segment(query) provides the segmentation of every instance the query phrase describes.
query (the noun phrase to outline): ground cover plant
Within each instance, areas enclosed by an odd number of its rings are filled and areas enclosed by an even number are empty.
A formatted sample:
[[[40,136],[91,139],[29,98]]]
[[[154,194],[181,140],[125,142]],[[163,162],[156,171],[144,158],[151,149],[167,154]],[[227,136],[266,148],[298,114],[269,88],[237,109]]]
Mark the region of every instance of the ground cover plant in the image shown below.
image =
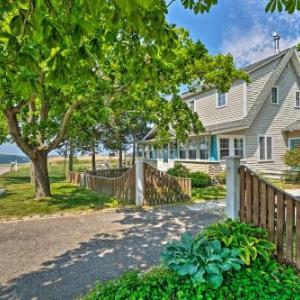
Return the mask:
[[[98,283],[94,289],[82,299],[87,300],[128,300],[167,300],[171,299],[186,300],[223,300],[237,300],[235,299],[260,300],[300,300],[300,278],[292,267],[282,265],[273,260],[268,263],[257,259],[251,267],[244,267],[238,272],[231,271],[226,273],[222,285],[218,288],[214,288],[205,283],[195,283],[187,276],[180,276],[171,270],[159,267],[144,273],[133,271],[126,273],[119,279],[105,283]]]
[[[52,164],[50,167],[50,178],[53,190],[52,196],[36,201],[34,187],[30,182],[30,170],[28,166],[22,168],[17,172],[13,172],[0,176],[0,188],[7,190],[6,194],[0,197],[0,219],[16,218],[35,215],[42,215],[55,214],[65,212],[78,212],[104,208],[109,207],[115,207],[121,204],[118,200],[86,189],[80,188],[69,183],[65,179],[65,175],[62,165],[56,165]],[[75,165],[75,169],[83,167],[79,164]]]
[[[210,226],[201,234],[194,237],[189,233],[183,234],[180,241],[168,244],[162,254],[163,266],[155,268],[145,273],[134,271],[127,272],[117,280],[104,283],[98,283],[95,288],[83,299],[87,300],[106,299],[133,299],[147,300],[154,299],[196,299],[245,299],[249,300],[260,299],[268,299],[283,300],[293,299],[300,300],[300,276],[292,267],[281,264],[273,259],[271,255],[275,245],[266,240],[267,234],[265,230],[236,221],[228,220]],[[255,249],[259,246],[261,241],[266,241],[265,247],[266,253],[262,256],[257,249],[248,251],[256,251],[255,260],[252,255],[248,265],[238,258],[244,246],[242,235],[251,240],[255,237],[259,242],[252,245]]]
[[[226,188],[222,185],[212,185],[214,186],[210,186],[202,188],[193,188],[192,191],[192,200],[198,202],[196,201],[203,200],[214,200],[225,199],[226,197]]]
[[[217,239],[220,240],[223,245],[232,249],[239,249],[240,253],[240,257],[246,265],[250,265],[252,261],[256,260],[257,256],[261,256],[264,260],[268,261],[270,260],[270,256],[275,247],[273,243],[267,240],[268,234],[266,230],[260,228],[236,221],[228,219],[228,220],[214,224],[205,230],[205,236],[209,239],[213,240]]]

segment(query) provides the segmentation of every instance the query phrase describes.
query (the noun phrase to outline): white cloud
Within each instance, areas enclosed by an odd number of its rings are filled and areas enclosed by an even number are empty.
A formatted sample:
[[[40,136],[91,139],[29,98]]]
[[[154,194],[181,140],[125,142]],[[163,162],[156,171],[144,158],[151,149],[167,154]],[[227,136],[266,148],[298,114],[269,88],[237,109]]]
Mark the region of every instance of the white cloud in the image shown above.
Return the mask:
[[[282,50],[298,44],[300,41],[300,14],[298,13],[291,15],[285,13],[267,14],[264,12],[264,8],[261,2],[256,0],[243,0],[238,4],[242,6],[242,15],[236,15],[232,23],[229,31],[224,36],[221,46],[221,53],[230,53],[233,55],[238,66],[243,66],[257,61],[273,54],[274,54],[274,44],[272,34],[275,31],[281,35],[280,46]],[[240,21],[244,21],[242,26]]]

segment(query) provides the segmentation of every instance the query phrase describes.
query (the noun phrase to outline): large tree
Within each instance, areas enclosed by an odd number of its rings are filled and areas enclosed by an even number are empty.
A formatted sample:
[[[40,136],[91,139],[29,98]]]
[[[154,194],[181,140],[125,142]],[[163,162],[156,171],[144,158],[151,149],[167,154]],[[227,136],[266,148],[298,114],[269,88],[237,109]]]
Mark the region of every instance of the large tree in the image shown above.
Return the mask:
[[[170,124],[182,138],[191,130],[198,131],[201,127],[195,115],[190,112],[178,96],[180,84],[204,83],[213,84],[221,91],[228,90],[232,82],[238,78],[245,78],[244,74],[235,70],[231,56],[210,56],[202,43],[194,43],[185,32],[178,30],[166,22],[165,17],[169,3],[162,0],[133,0],[129,1],[83,0],[9,0],[0,2],[0,113],[4,114],[10,136],[19,147],[33,162],[37,198],[51,196],[47,164],[48,153],[62,144],[68,135],[75,113],[80,114],[85,107],[96,107],[100,105],[109,107],[117,99],[126,110],[136,104],[138,109],[146,109],[149,121],[158,124],[162,132],[166,132]],[[181,0],[184,6],[198,12],[208,11],[212,5],[217,4],[217,0]]]

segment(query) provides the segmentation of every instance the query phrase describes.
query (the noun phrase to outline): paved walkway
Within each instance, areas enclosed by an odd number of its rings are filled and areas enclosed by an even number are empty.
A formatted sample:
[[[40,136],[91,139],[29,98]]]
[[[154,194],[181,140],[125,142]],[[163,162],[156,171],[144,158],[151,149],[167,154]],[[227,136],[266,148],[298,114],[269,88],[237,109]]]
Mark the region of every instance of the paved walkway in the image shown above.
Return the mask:
[[[0,176],[10,171],[10,167],[4,166],[6,167],[4,167],[0,165]]]
[[[126,270],[133,268],[145,269],[151,265],[159,263],[159,255],[163,246],[166,242],[179,237],[180,233],[187,230],[195,232],[223,217],[224,203],[220,201],[201,204],[169,206],[150,210],[126,210],[98,212],[77,216],[70,216],[23,221],[0,223],[0,299],[44,299],[73,299],[77,296],[85,293],[94,286],[95,281],[116,278]]]

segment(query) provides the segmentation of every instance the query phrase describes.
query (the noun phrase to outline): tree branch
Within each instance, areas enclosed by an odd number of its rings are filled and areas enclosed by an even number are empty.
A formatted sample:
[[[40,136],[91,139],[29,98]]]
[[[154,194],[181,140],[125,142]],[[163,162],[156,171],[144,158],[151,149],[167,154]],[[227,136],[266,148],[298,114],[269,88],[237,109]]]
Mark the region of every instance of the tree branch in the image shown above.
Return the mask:
[[[35,159],[36,155],[33,148],[23,139],[21,134],[17,118],[17,115],[18,111],[15,106],[14,108],[7,109],[3,112],[7,120],[9,129],[9,132],[20,149],[31,159]]]
[[[66,133],[68,124],[71,118],[73,113],[78,107],[82,102],[82,99],[80,99],[78,100],[72,104],[66,112],[63,118],[61,126],[59,132],[53,141],[47,146],[45,146],[45,150],[51,151],[52,150],[58,148],[59,144],[64,140]]]

